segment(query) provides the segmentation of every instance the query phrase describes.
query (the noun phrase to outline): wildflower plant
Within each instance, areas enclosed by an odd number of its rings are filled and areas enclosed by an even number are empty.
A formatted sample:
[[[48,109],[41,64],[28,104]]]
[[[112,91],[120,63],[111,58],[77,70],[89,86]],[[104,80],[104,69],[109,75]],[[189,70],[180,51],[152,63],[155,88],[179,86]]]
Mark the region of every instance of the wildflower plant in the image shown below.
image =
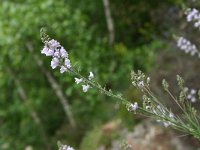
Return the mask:
[[[141,103],[133,102],[128,101],[122,94],[118,94],[114,93],[111,89],[107,89],[103,87],[95,80],[95,76],[93,72],[89,72],[87,77],[83,76],[79,70],[71,63],[69,54],[59,42],[53,39],[50,39],[48,35],[41,29],[41,38],[44,44],[44,47],[41,53],[52,58],[51,65],[52,69],[59,68],[61,73],[68,73],[74,76],[74,80],[76,84],[81,85],[83,92],[87,92],[91,89],[95,89],[102,93],[107,95],[116,99],[124,105],[125,105],[128,111],[133,113],[147,116],[155,119],[166,127],[170,127],[192,135],[200,140],[200,134],[199,117],[196,109],[192,105],[190,101],[188,96],[197,93],[192,90],[189,94],[185,87],[183,78],[177,75],[177,82],[180,89],[180,92],[178,96],[174,96],[170,90],[168,82],[164,79],[162,82],[163,88],[164,90],[178,106],[182,112],[183,115],[174,114],[171,109],[165,106],[154,94],[151,89],[151,82],[150,77],[147,76],[141,71],[136,72],[134,71],[131,72],[131,77],[132,85],[137,88],[143,93],[143,97]]]
[[[192,54],[190,55],[193,56],[197,55],[199,59],[200,57],[200,52],[195,44],[194,44],[189,40],[184,37],[180,36],[181,37],[176,37],[177,42],[177,46],[178,48],[186,53]],[[186,9],[185,13],[186,17],[186,21],[190,23],[193,23],[193,26],[198,29],[200,29],[200,13],[197,9],[193,8],[189,8],[187,9]]]
[[[94,78],[94,74],[93,72],[89,72],[88,75],[88,77],[81,75],[80,70],[75,67],[71,62],[69,58],[68,52],[61,46],[59,42],[53,39],[49,39],[51,38],[45,33],[43,29],[41,29],[41,37],[43,44],[44,42],[44,47],[41,52],[43,54],[52,58],[51,63],[51,65],[52,69],[59,68],[61,73],[67,72],[73,75],[76,84],[81,84],[82,86],[83,92],[87,92],[90,88],[94,88],[107,95],[118,99],[124,104],[132,105],[131,104],[130,102],[129,102],[119,94],[114,94],[111,89],[107,90],[106,88],[101,86]],[[63,53],[68,55],[64,55],[62,56]],[[62,52],[61,50],[62,48]]]
[[[193,105],[200,97],[200,90],[190,89],[185,86],[183,78],[177,74],[177,83],[179,87],[179,94],[175,96],[171,90],[170,91],[170,86],[164,78],[162,82],[163,89],[169,96],[171,99],[178,107],[182,113],[180,114],[176,114],[161,101],[154,93],[151,89],[151,79],[147,76],[140,70],[136,72],[134,71],[131,72],[131,82],[134,87],[140,90],[143,94],[141,102],[132,102],[128,100],[120,94],[114,92],[110,89],[103,87],[95,80],[95,76],[93,72],[89,72],[87,77],[83,76],[79,70],[71,63],[68,52],[62,47],[60,43],[53,39],[50,39],[48,35],[41,29],[41,37],[44,44],[44,47],[41,53],[47,56],[52,57],[51,64],[52,69],[59,68],[61,74],[66,72],[74,76],[75,83],[81,85],[83,92],[87,92],[91,89],[95,89],[102,93],[107,95],[116,99],[120,102],[126,107],[129,112],[153,118],[159,123],[166,127],[170,127],[183,132],[187,134],[187,135],[191,135],[200,140],[200,122],[199,113]],[[181,50],[194,56],[197,55],[200,59],[200,52],[195,44],[183,37],[177,37],[177,45]],[[200,14],[198,10],[193,8],[194,9],[189,9],[185,12],[187,21],[194,23],[194,27],[200,29]],[[62,150],[73,150],[73,148],[63,145],[59,147]],[[130,149],[130,147],[127,148]]]

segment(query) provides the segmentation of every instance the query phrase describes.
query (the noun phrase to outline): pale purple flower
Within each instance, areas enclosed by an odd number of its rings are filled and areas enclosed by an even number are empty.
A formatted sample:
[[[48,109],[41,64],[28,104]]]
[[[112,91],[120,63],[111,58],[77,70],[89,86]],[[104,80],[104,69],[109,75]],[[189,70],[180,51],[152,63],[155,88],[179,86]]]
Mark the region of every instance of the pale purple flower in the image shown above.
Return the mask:
[[[71,68],[71,64],[69,59],[67,58],[65,58],[65,65],[67,68]]]
[[[68,57],[68,53],[67,52],[64,48],[65,47],[61,47],[60,50],[61,57],[64,58]]]
[[[197,100],[196,96],[197,97],[196,93],[197,95],[197,90],[193,89],[191,89],[187,91],[188,93],[187,98],[190,102],[195,103]]]
[[[59,66],[60,61],[59,60],[57,57],[54,57],[51,62],[51,66],[53,70],[54,69]]]
[[[86,84],[88,85],[82,85],[83,91],[83,92],[87,92],[90,87],[90,85]]]
[[[54,69],[59,66],[60,66],[60,72],[63,73],[67,71],[71,68],[71,64],[69,59],[68,56],[68,52],[64,49],[65,48],[61,46],[59,42],[53,39],[49,41],[47,41],[46,40],[45,45],[42,51],[41,52],[41,53],[46,55],[47,56],[52,56],[51,67]]]
[[[75,83],[78,84],[82,82],[83,80],[81,77],[80,79],[75,77],[74,80],[75,78]]]
[[[61,46],[59,42],[53,39],[49,41],[48,44],[49,48],[53,50],[55,50],[59,47]]]
[[[60,73],[64,73],[65,72],[69,70],[64,66],[61,66],[60,71]]]
[[[196,45],[192,44],[190,41],[183,37],[179,37],[178,41],[177,42],[177,46],[186,53],[190,53],[192,56],[196,54],[199,54],[199,50],[198,52]]]
[[[53,56],[54,52],[51,48],[50,50],[47,46],[44,46],[43,51],[42,49],[41,53],[46,55],[47,56]]]
[[[56,57],[60,57],[60,53],[59,49],[56,49],[53,56]]]
[[[194,22],[194,27],[199,28],[200,26],[200,14],[198,10],[194,8],[193,9],[189,8],[186,12],[187,17],[186,15],[186,17],[188,22]]]
[[[42,54],[46,54],[49,50],[47,46],[44,46],[44,47],[41,52]]]
[[[92,80],[94,77],[94,75],[91,71],[89,74],[89,78],[88,76],[89,80]]]
[[[188,22],[190,22],[194,20],[199,18],[199,11],[196,9],[195,8],[191,9],[189,8],[186,12],[187,17],[186,17]]]

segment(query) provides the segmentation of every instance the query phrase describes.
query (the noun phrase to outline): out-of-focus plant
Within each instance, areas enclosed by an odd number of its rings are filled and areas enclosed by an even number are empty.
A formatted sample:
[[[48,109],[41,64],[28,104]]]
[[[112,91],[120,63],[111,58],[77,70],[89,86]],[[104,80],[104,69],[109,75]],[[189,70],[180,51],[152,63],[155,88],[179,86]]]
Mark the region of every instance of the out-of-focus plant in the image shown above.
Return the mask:
[[[180,36],[182,37],[176,37],[177,41],[177,44],[178,48],[186,53],[188,53],[192,55],[192,56],[197,55],[200,59],[200,52],[195,44],[194,44],[189,40],[184,37]],[[192,23],[195,28],[200,29],[200,13],[197,9],[193,8],[188,8],[185,12],[187,22]]]
[[[37,62],[32,60],[34,53],[37,55],[37,52],[31,53],[28,50],[30,46],[36,50],[41,46],[40,38],[37,33],[41,26],[47,26],[51,33],[61,40],[65,41],[68,46],[73,50],[73,55],[80,58],[80,61],[93,54],[95,60],[100,55],[95,52],[96,51],[102,52],[98,49],[105,47],[105,45],[102,39],[93,40],[93,28],[87,28],[87,16],[83,14],[80,10],[72,8],[66,3],[62,1],[57,2],[52,0],[46,0],[42,1],[38,0],[31,0],[23,1],[1,1],[0,10],[1,8],[0,17],[0,39],[0,46],[1,52],[0,83],[1,95],[0,93],[1,104],[0,115],[2,120],[0,136],[3,137],[0,143],[0,147],[6,145],[9,149],[11,145],[18,149],[23,149],[28,145],[34,145],[34,148],[39,149],[44,149],[44,141],[37,126],[31,117],[29,107],[26,106],[21,97],[18,91],[19,86],[14,83],[15,79],[20,79],[20,85],[25,93],[25,98],[34,111],[38,113],[44,127],[44,130],[49,140],[55,136],[57,131],[62,124],[68,124],[68,119],[65,119],[62,109],[57,109],[60,105],[58,98],[53,96],[54,91],[51,87],[51,83],[47,79],[46,75],[40,71],[41,67],[38,67]],[[80,108],[78,112],[74,112],[78,120],[79,116],[82,120],[86,120],[88,118],[80,117],[80,111],[84,112],[88,106],[87,114],[89,116],[96,110],[90,108],[95,104],[94,100],[92,104],[81,105],[81,96],[77,96],[75,103],[71,107]],[[64,90],[67,85],[63,85],[61,81],[71,82],[67,79],[61,79],[59,74],[50,72],[60,85],[63,93],[68,95],[68,97],[73,96],[73,86]],[[82,47],[85,55],[82,55],[76,50]],[[88,47],[93,47],[95,51],[88,51]],[[91,62],[85,61],[85,65]],[[48,71],[48,66],[44,68]],[[6,71],[9,67],[10,72]],[[90,95],[88,100],[92,98]],[[80,41],[75,43],[74,41]],[[66,36],[71,38],[66,38]]]

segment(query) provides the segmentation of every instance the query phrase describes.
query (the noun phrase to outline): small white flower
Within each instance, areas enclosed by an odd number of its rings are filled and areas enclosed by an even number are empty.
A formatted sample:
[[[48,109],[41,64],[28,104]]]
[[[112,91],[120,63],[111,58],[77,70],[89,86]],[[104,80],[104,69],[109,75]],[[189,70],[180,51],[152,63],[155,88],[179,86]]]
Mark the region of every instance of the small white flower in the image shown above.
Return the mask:
[[[172,123],[171,122],[160,120],[159,119],[157,120],[156,121],[163,124],[165,128],[166,126],[166,128],[169,127]]]
[[[166,126],[166,128],[170,126],[171,123],[169,122],[163,122],[164,126],[165,128]]]
[[[187,98],[190,102],[195,103],[197,100],[197,94],[198,94],[196,89],[188,89]]]
[[[128,108],[128,111],[136,111],[138,108],[138,103],[136,101],[134,104],[130,104]]]
[[[155,121],[160,122],[162,121],[158,119]]]
[[[197,91],[195,89],[191,89],[191,94],[196,94]]]
[[[59,66],[59,59],[55,57],[54,57],[51,62],[51,66],[53,70],[54,69]]]
[[[140,81],[138,84],[138,87],[143,87],[144,85],[144,81]]]
[[[191,99],[193,97],[190,93],[187,97],[187,99]]]
[[[194,23],[194,27],[198,28],[199,26],[200,28],[200,21],[198,21]]]
[[[196,101],[196,98],[194,97],[192,97],[190,101],[193,103],[197,102]]]
[[[68,149],[66,150],[75,150],[75,149],[69,146],[68,145]]]
[[[172,120],[174,117],[175,117],[173,113],[171,112],[170,111],[169,116]]]
[[[94,77],[94,75],[91,71],[89,74],[89,80],[92,80]]]
[[[78,84],[82,82],[83,80],[81,77],[80,79],[75,77],[74,80],[75,78],[75,83]]]
[[[69,70],[64,66],[61,66],[60,71],[60,73],[64,73],[65,72]]]
[[[150,77],[147,77],[147,84],[151,83],[150,82]]]
[[[151,109],[151,106],[146,106],[146,109],[149,110]]]
[[[76,150],[70,146],[66,145],[63,145],[63,146],[58,149],[61,150]]]
[[[163,107],[162,107],[159,105],[157,105],[157,110],[158,108],[159,113],[166,114],[166,112]]]
[[[87,92],[90,87],[88,84],[86,85],[82,85],[83,91],[83,92]]]

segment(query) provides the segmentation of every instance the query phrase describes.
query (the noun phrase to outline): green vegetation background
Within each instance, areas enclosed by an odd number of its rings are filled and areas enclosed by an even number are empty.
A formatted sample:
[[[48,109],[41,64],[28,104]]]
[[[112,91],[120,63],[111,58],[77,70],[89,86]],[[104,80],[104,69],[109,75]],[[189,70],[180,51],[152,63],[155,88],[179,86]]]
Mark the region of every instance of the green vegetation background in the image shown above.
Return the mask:
[[[150,71],[154,65],[158,51],[165,47],[164,39],[170,28],[170,17],[166,15],[172,10],[180,9],[181,0],[120,0],[110,1],[110,6],[115,28],[115,41],[112,47],[108,45],[108,34],[106,21],[103,4],[102,0],[26,0],[1,0],[0,3],[0,92],[0,149],[10,149],[21,150],[30,144],[35,150],[56,149],[56,140],[61,140],[66,143],[78,148],[83,141],[82,147],[85,142],[85,136],[88,131],[94,130],[97,137],[95,143],[102,132],[95,128],[108,121],[120,118],[126,127],[133,127],[136,121],[132,115],[127,113],[125,108],[120,107],[118,103],[92,89],[87,93],[83,93],[81,87],[74,84],[74,79],[68,74],[61,75],[58,70],[52,70],[50,67],[50,59],[42,56],[40,52],[43,46],[41,41],[39,32],[41,27],[45,27],[52,38],[58,40],[69,52],[71,61],[81,67],[82,73],[86,75],[89,71],[93,71],[98,81],[107,87],[123,93],[131,100],[139,94],[130,87],[130,69],[140,69],[144,71]],[[37,56],[44,64],[45,70],[49,72],[56,80],[69,103],[74,118],[77,125],[75,129],[70,126],[69,120],[65,114],[62,106],[42,68],[38,66],[36,61],[33,56]],[[34,118],[32,112],[36,112],[41,121],[38,125]],[[34,50],[32,54],[28,50],[30,47]],[[89,132],[89,136],[94,135]]]

